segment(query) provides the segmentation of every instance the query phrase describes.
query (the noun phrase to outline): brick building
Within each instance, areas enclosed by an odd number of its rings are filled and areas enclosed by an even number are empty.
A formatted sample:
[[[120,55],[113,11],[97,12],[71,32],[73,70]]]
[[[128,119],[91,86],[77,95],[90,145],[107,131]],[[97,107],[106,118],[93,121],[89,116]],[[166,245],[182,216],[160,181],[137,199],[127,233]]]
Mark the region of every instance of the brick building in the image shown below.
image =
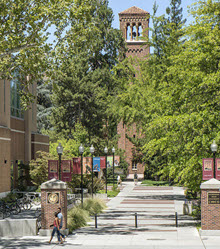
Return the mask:
[[[150,51],[148,46],[144,46],[144,40],[140,37],[145,37],[149,35],[149,32],[146,30],[149,26],[149,12],[134,6],[119,13],[120,29],[126,42],[127,48],[126,56],[128,57],[146,58]],[[117,131],[120,136],[118,143],[118,148],[119,148],[125,151],[125,156],[129,166],[128,170],[129,170],[128,178],[133,179],[135,171],[138,175],[139,179],[142,179],[144,176],[144,168],[143,164],[138,163],[134,161],[132,154],[132,149],[134,146],[126,137],[126,135],[133,138],[137,138],[141,136],[141,134],[137,132],[136,125],[126,126],[122,121],[118,124]]]
[[[17,187],[17,180],[20,174],[24,174],[24,172],[18,170],[18,164],[27,164],[31,159],[35,158],[35,154],[37,150],[49,151],[49,137],[37,133],[36,108],[36,101],[31,104],[31,108],[26,111],[22,112],[19,95],[20,83],[15,77],[12,81],[4,80],[0,80],[0,197],[5,196],[12,189]],[[36,84],[29,87],[32,94],[36,95]]]

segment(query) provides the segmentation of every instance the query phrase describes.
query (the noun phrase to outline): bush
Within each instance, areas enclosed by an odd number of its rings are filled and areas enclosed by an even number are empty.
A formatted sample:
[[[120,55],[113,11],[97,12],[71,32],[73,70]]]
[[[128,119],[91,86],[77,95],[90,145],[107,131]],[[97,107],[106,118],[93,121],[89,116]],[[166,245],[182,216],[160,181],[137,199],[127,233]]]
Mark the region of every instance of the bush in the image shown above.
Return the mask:
[[[187,199],[195,199],[199,196],[198,195],[197,191],[192,190],[190,189],[186,189],[184,192],[185,195]]]
[[[102,199],[96,198],[88,198],[90,199],[86,199],[83,204],[83,209],[87,210],[88,211],[90,216],[95,216],[93,215],[98,214],[100,213],[107,207],[105,203]]]
[[[15,193],[10,192],[6,197],[0,199],[6,202],[14,201],[17,197],[18,199],[18,195]]]
[[[70,233],[74,230],[78,228],[86,226],[88,221],[90,221],[89,212],[81,208],[79,207],[81,206],[75,206],[75,207],[68,211],[67,222],[67,226],[69,229]]]
[[[72,190],[73,194],[75,192],[75,188],[81,188],[81,175],[74,175],[72,176],[72,180],[71,182],[67,182],[68,187]],[[93,192],[95,193],[100,190],[104,188],[104,182],[103,180],[98,178],[94,176],[93,179]],[[92,187],[92,176],[87,174],[83,176],[83,188],[87,188],[89,193],[91,193]]]
[[[67,220],[67,225],[70,231],[70,233],[74,230],[78,228],[86,226],[88,221],[90,221],[90,216],[101,213],[106,207],[106,206],[103,200],[96,198],[88,198],[87,200],[86,198],[83,204],[83,209],[80,204],[74,207],[68,211]]]

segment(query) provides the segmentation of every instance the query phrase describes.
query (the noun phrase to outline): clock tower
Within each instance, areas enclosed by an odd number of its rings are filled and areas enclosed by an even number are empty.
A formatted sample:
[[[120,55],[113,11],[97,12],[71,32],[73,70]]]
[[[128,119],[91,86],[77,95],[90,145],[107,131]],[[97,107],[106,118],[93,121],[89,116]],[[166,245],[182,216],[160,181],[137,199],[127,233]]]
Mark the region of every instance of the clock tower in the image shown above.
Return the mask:
[[[126,57],[130,57],[140,59],[146,59],[150,52],[149,46],[145,45],[146,39],[149,35],[149,18],[150,14],[146,11],[135,6],[127,9],[119,13],[120,26],[120,30],[121,30],[126,43],[127,48]],[[142,135],[137,131],[136,124],[130,125],[128,126],[121,121],[118,125],[117,129],[117,133],[119,134],[118,148],[124,150],[126,159],[129,165],[128,169],[129,173],[127,178],[134,179],[135,172],[140,180],[144,178],[144,168],[143,164],[138,162],[134,160],[132,151],[135,151],[135,148],[133,144],[127,137],[134,139],[138,139]],[[134,77],[138,77],[139,73],[138,67],[135,67],[137,72],[135,73]]]

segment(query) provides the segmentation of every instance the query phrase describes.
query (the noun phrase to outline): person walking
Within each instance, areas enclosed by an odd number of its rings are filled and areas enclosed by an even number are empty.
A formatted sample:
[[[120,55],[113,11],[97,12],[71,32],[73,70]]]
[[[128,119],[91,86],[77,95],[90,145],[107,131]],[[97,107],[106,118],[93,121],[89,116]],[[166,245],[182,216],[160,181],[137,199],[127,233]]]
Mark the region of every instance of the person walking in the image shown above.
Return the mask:
[[[58,241],[59,242],[62,244],[63,244],[63,241],[61,235],[60,237],[59,227],[59,223],[58,214],[56,211],[54,215],[55,216],[53,224],[53,229],[49,243],[50,244],[55,234],[56,233],[57,233]]]
[[[59,225],[59,229],[61,232],[61,230],[63,226],[63,215],[61,211],[61,210],[60,206],[58,209],[58,213]],[[65,242],[65,237],[60,231],[60,235]]]
[[[138,180],[138,176],[136,172],[134,174],[134,184],[137,185]]]
[[[119,174],[117,177],[117,185],[121,185],[121,181],[120,176]]]

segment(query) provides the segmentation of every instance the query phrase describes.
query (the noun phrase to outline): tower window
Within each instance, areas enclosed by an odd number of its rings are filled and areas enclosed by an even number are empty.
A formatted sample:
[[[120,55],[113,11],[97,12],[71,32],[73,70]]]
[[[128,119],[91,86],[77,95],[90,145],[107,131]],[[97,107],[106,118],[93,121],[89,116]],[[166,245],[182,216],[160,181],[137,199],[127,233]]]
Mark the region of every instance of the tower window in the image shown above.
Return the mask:
[[[139,24],[138,29],[138,40],[140,40],[140,38],[142,35],[142,28],[141,24]]]
[[[126,36],[126,40],[130,40],[131,38],[131,33],[130,28],[131,30],[130,25],[131,24],[127,24],[127,28],[126,32],[127,32]]]

